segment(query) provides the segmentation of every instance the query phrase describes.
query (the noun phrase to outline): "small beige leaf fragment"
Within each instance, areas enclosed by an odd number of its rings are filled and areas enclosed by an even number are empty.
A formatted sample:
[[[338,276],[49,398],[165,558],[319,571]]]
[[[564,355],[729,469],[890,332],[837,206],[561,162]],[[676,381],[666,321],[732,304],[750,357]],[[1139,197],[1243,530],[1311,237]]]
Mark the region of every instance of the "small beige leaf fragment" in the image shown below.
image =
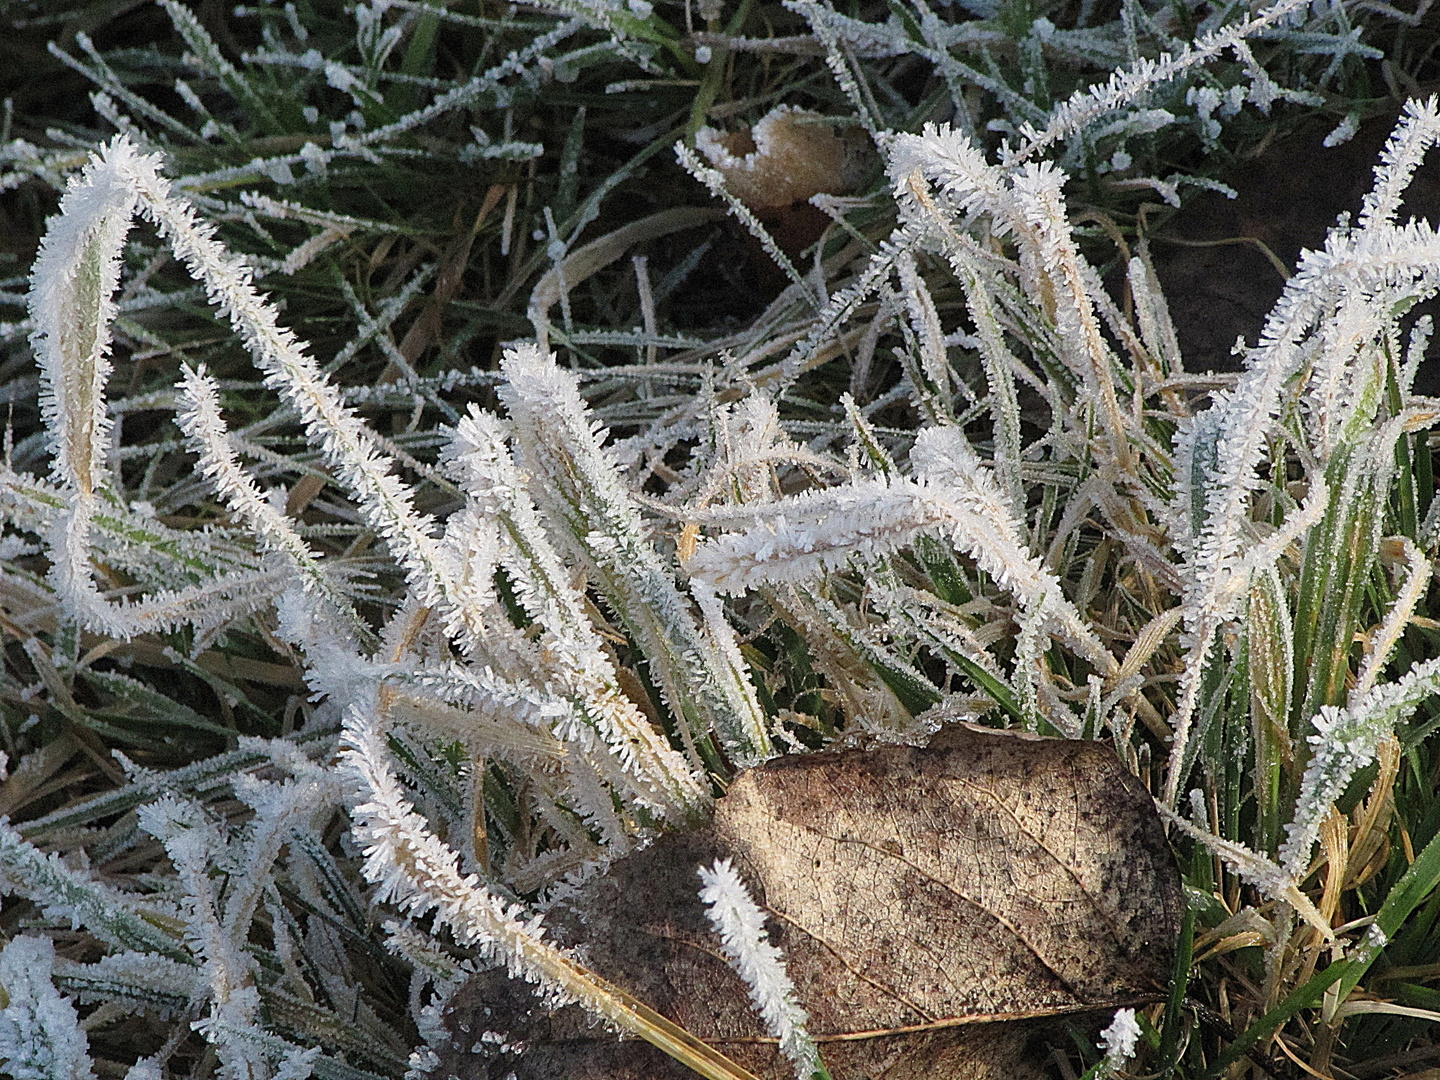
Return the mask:
[[[855,141],[837,134],[821,115],[782,104],[763,117],[752,128],[723,133],[705,126],[697,132],[695,146],[724,177],[729,191],[754,211],[790,206],[820,193],[839,194],[853,186],[862,150]]]

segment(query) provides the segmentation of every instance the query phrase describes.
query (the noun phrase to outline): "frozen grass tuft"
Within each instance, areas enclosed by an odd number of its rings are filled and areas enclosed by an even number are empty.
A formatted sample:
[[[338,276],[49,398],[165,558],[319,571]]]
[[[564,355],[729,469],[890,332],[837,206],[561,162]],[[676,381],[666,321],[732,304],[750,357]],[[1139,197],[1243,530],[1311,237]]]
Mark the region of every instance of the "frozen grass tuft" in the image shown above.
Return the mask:
[[[1397,220],[1404,194],[1440,131],[1435,100],[1406,104],[1360,215],[1305,255],[1237,377],[1203,382],[1187,371],[1146,247],[1148,201],[1172,204],[1305,108],[1355,115],[1365,62],[1411,55],[1409,15],[1371,4],[1128,5],[1107,24],[1091,5],[906,7],[870,19],[820,3],[701,5],[571,3],[521,11],[391,0],[331,11],[264,3],[222,20],[168,1],[169,42],[105,52],[83,33],[47,54],[94,89],[86,112],[47,126],[5,112],[0,190],[59,200],[28,275],[0,281],[8,426],[0,478],[6,666],[0,679],[1,825],[0,1054],[16,1076],[420,1077],[434,1064],[444,1002],[471,973],[494,963],[718,1080],[740,1074],[545,939],[546,905],[663,830],[700,824],[736,771],[784,752],[922,738],[947,717],[1107,742],[1158,799],[1192,898],[1171,1000],[1079,1034],[1064,1067],[1097,1075],[1217,1076],[1280,1050],[1319,1076],[1425,1040],[1433,1012],[1440,811],[1433,788],[1440,641],[1430,599],[1440,526],[1430,437],[1440,406],[1413,390],[1431,325],[1413,311],[1440,288],[1440,238],[1428,223]],[[801,1077],[824,1073],[760,911],[727,863],[700,872],[721,942]],[[783,161],[809,146],[802,177]]]

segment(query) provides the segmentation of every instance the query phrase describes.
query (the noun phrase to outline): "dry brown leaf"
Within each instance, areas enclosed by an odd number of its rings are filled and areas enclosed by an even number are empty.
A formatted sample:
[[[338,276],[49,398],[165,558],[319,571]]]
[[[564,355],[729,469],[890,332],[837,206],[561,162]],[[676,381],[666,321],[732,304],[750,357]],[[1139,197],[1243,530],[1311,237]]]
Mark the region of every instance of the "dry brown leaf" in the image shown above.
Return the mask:
[[[785,757],[744,773],[719,803],[710,829],[667,836],[620,862],[545,919],[556,941],[577,947],[581,961],[766,1080],[794,1076],[750,1008],[747,989],[723,960],[699,899],[697,867],[730,856],[757,901],[771,911],[771,940],[780,948],[834,1080],[1019,1080],[1040,1074],[1032,1041],[1056,1016],[1089,1013],[1104,1021],[1114,1009],[1160,1000],[1170,972],[1183,902],[1178,875],[1149,795],[1103,745],[956,726],[939,733],[928,748],[897,747]],[[694,1075],[647,1044],[616,1040],[575,1008],[545,1012],[528,986],[489,971],[460,989],[445,1014],[451,1042],[431,1076],[531,1080],[680,1080]]]
[[[805,201],[819,193],[838,194],[852,189],[863,174],[864,163],[868,160],[868,143],[862,132],[838,134],[819,113],[780,104],[749,128],[726,133],[705,127],[696,132],[696,147],[723,176],[730,192],[753,210],[774,209]]]

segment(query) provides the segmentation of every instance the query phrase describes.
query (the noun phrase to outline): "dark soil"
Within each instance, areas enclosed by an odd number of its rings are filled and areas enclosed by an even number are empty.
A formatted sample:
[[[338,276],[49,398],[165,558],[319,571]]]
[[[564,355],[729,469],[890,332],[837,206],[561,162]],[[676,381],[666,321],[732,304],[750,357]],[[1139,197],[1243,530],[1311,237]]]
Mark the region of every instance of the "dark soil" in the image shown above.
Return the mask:
[[[1189,370],[1234,371],[1241,365],[1233,350],[1238,335],[1252,346],[1284,285],[1284,277],[1259,245],[1263,244],[1292,273],[1302,250],[1319,248],[1341,212],[1357,215],[1364,195],[1371,189],[1375,165],[1397,118],[1394,113],[1365,122],[1351,142],[1325,149],[1326,128],[1314,128],[1275,142],[1251,159],[1238,164],[1224,179],[1239,193],[1235,200],[1211,191],[1191,202],[1152,237],[1152,256],[1175,323],[1182,355]],[[1440,156],[1433,151],[1415,176],[1401,213],[1440,224]],[[1414,388],[1422,394],[1440,394],[1440,351],[1433,341]],[[1415,309],[1436,316],[1434,301]]]

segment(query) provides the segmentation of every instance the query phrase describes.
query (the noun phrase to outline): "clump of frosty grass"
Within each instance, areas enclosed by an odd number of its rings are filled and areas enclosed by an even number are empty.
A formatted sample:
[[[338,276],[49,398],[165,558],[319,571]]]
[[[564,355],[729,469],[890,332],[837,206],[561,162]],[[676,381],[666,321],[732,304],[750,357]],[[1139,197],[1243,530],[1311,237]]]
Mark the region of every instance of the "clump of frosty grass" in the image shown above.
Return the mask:
[[[385,943],[411,979],[410,1017],[423,1040],[444,1038],[437,1010],[468,975],[494,963],[716,1078],[740,1076],[734,1065],[628,999],[544,937],[544,903],[656,834],[705,820],[719,779],[834,727],[769,705],[751,641],[776,619],[797,637],[854,739],[921,740],[946,718],[981,718],[1051,734],[1107,740],[1149,782],[1175,830],[1224,863],[1212,890],[1233,897],[1270,980],[1224,1059],[1271,1035],[1304,1004],[1332,1027],[1386,1004],[1350,996],[1426,892],[1440,848],[1424,849],[1368,918],[1336,922],[1347,862],[1360,876],[1390,826],[1402,724],[1440,687],[1440,659],[1393,663],[1431,579],[1440,508],[1409,476],[1440,406],[1411,392],[1430,325],[1402,334],[1402,314],[1440,288],[1440,238],[1428,224],[1395,220],[1406,185],[1440,130],[1435,101],[1407,105],[1359,217],[1304,257],[1236,379],[1201,409],[1143,247],[1127,265],[1130,316],[1107,294],[1069,224],[1063,171],[1040,155],[1153,87],[1286,16],[1280,4],[1062,104],[992,161],[956,128],[928,125],[918,135],[881,131],[845,62],[831,14],[803,4],[886,159],[897,224],[843,288],[803,277],[816,308],[781,361],[667,413],[621,454],[582,397],[577,375],[532,341],[504,350],[496,413],[473,407],[453,420],[433,479],[455,495],[447,513],[424,511],[394,445],[368,426],[149,153],[122,134],[95,155],[66,193],[34,267],[30,306],[54,465],[49,479],[0,470],[6,521],[44,542],[54,603],[79,631],[117,642],[188,628],[199,642],[269,611],[320,707],[298,736],[242,739],[222,757],[164,775],[129,766],[126,787],[23,825],[0,824],[0,883],[51,919],[83,927],[105,951],[95,962],[62,961],[42,934],[23,933],[0,951],[0,1049],[24,1075],[92,1075],[77,1004],[152,1016],[204,1035],[226,1077],[364,1076],[424,1069],[433,1058],[365,999],[365,974],[345,948],[386,911]],[[119,491],[106,392],[122,252],[136,216],[148,221],[220,311],[385,553],[398,586],[377,629],[350,568],[320,554],[243,462],[255,452],[226,422],[218,380],[189,366],[176,390],[180,426],[228,519],[206,530],[167,527]],[[856,320],[894,338],[920,431],[898,438],[878,430],[854,400],[837,410],[849,453],[793,442],[776,404]],[[824,1070],[744,886],[720,865],[703,878],[721,940],[801,1074]],[[169,860],[163,884],[124,890],[32,841],[136,808],[127,844],[153,837]],[[694,449],[664,499],[640,487],[628,466],[646,450]],[[1133,1015],[1107,1035],[1106,1069],[1117,1072],[1136,1047]],[[934,292],[943,285],[963,296],[967,327],[945,327]],[[1370,765],[1376,779],[1349,821],[1334,805]],[[978,358],[983,391],[956,376],[952,348]],[[205,799],[223,784],[237,800],[223,817]],[[1180,1031],[1174,1007],[1163,1014],[1162,1054]],[[343,815],[354,843],[340,847],[326,831]],[[168,1044],[130,1076],[159,1076]],[[342,863],[348,856],[374,888],[362,893]],[[503,861],[488,845],[509,821]]]

